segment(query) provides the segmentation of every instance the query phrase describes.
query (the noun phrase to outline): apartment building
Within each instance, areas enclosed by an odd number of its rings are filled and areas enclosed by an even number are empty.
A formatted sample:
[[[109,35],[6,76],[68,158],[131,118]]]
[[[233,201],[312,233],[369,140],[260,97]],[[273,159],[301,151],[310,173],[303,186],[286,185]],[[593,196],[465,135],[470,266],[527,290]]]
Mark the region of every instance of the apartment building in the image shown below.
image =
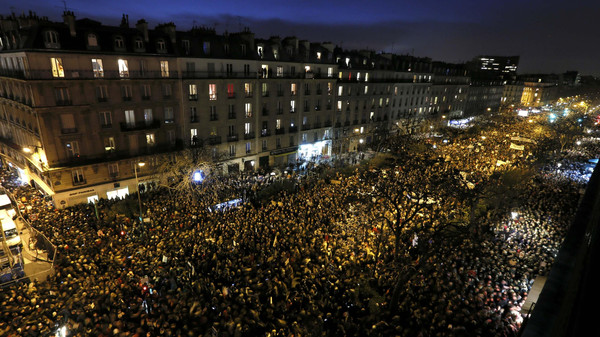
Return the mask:
[[[313,43],[293,37],[258,39],[247,29],[237,33],[216,34],[215,30],[196,27],[187,31],[178,31],[174,23],[161,24],[150,30],[143,19],[130,26],[128,17],[124,15],[120,26],[107,26],[90,19],[76,20],[73,12],[65,11],[64,22],[53,22],[33,14],[0,18],[0,155],[4,164],[16,169],[23,180],[36,185],[50,196],[58,207],[105,198],[122,197],[137,190],[139,184],[153,179],[152,173],[164,158],[156,154],[172,155],[189,148],[201,150],[210,155],[221,172],[229,173],[287,164],[301,158],[312,158],[354,151],[380,139],[390,132],[414,132],[422,122],[462,108],[466,91],[464,74],[457,71],[440,71],[429,59],[361,51],[345,51],[329,43]]]

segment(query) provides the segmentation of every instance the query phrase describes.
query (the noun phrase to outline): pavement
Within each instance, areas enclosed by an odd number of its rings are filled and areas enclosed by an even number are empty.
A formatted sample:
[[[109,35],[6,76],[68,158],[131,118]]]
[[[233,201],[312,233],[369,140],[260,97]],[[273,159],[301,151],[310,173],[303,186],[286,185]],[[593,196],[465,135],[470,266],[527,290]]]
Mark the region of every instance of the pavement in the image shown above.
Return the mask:
[[[31,239],[31,231],[21,218],[15,220],[23,245],[23,250],[21,251],[24,262],[24,268],[25,276],[29,278],[31,281],[36,280],[42,282],[46,280],[48,276],[54,274],[53,264],[48,259],[47,253],[43,251],[35,249],[34,244]]]

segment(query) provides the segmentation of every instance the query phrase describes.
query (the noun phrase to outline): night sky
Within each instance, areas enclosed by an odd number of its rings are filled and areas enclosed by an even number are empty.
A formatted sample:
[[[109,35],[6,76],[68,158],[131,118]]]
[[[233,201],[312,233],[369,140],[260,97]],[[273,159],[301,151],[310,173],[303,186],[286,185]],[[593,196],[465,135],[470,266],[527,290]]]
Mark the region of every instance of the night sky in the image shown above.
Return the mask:
[[[132,27],[139,18],[145,18],[153,28],[156,23],[172,21],[182,30],[190,29],[193,25],[214,27],[220,33],[226,31],[235,32],[247,26],[260,38],[267,38],[272,35],[287,36],[292,35],[315,42],[329,41],[348,49],[368,49],[430,57],[437,61],[462,62],[481,54],[498,55],[521,55],[519,73],[546,73],[576,70],[585,75],[600,75],[600,26],[598,18],[600,11],[600,1],[518,0],[493,1],[489,0],[345,0],[214,0],[210,1],[170,0],[68,0],[67,7],[75,12],[77,19],[87,17],[112,25],[118,24],[123,13],[128,14]],[[58,0],[0,0],[3,15],[8,14],[11,8],[18,14],[32,10],[53,20],[59,20],[65,4]]]

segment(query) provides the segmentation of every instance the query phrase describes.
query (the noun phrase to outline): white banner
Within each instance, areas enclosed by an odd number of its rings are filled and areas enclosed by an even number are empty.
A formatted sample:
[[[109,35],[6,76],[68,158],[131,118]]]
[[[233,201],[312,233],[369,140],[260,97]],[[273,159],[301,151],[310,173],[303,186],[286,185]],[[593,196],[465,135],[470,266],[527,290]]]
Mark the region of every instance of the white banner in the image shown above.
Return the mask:
[[[514,149],[517,150],[522,151],[524,150],[524,146],[523,145],[519,145],[512,143],[511,142],[510,149]]]

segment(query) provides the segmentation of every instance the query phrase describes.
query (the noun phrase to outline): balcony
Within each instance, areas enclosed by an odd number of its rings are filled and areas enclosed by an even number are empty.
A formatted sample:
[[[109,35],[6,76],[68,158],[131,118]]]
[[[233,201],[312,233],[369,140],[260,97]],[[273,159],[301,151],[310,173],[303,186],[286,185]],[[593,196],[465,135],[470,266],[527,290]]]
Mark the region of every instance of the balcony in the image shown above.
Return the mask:
[[[255,133],[253,132],[249,132],[251,133],[246,133],[244,134],[244,138],[245,140],[254,139],[255,137]]]
[[[211,115],[210,117],[210,121],[216,121],[218,120],[218,116],[216,115]]]
[[[151,96],[149,96],[143,95],[142,98],[142,100],[147,101],[151,100]]]
[[[303,124],[302,127],[302,131],[306,131],[311,129],[311,125],[309,124]]]
[[[290,113],[295,113],[296,111],[296,109],[294,108],[290,108]]]
[[[121,131],[125,132],[126,131],[134,131],[150,129],[155,129],[160,128],[160,124],[161,124],[159,119],[154,119],[151,121],[140,121],[133,123],[129,123],[121,122],[120,125]]]
[[[227,142],[234,142],[238,141],[238,135],[236,134],[231,134],[227,136]]]
[[[261,137],[267,137],[271,135],[271,131],[268,129],[262,129],[261,132]]]
[[[79,132],[77,128],[62,128],[61,131],[62,134],[71,134]]]
[[[108,98],[106,97],[97,97],[97,101],[100,102],[107,102],[108,100]]]
[[[275,130],[275,134],[278,135],[285,134],[285,128],[281,127],[282,128],[276,128]]]
[[[247,98],[251,98],[253,97],[253,93],[251,92],[245,92],[245,97]]]
[[[263,91],[262,93],[262,97],[269,97],[269,91]]]
[[[315,111],[321,111],[321,107],[317,105],[316,107],[315,105]]]
[[[131,101],[132,99],[132,97],[130,96],[124,96],[122,97],[123,101]]]
[[[298,127],[296,126],[290,126],[288,132],[291,133],[296,133],[298,131]]]
[[[229,92],[231,93],[227,93],[227,98],[230,99],[234,99],[236,98],[236,94],[233,92]]]
[[[104,129],[108,129],[112,128],[113,124],[112,126],[112,123],[108,123],[106,124],[101,124],[101,128]]]
[[[72,105],[72,101],[70,99],[67,99],[63,100],[56,100],[56,105],[59,106],[68,106]]]
[[[192,116],[190,119],[190,123],[198,123],[199,121],[198,117],[196,116]]]
[[[228,119],[236,119],[236,113],[229,113],[228,115]]]
[[[222,143],[221,137],[219,136],[210,136],[212,137],[208,137],[206,143],[209,145],[217,145]]]
[[[103,70],[103,76],[97,76],[100,74],[92,70],[70,69],[65,69],[63,77],[55,77],[51,69],[46,69],[11,70],[5,69],[0,70],[0,76],[31,80],[67,80],[90,79],[108,79],[135,78],[143,79],[160,78],[166,79],[170,78],[165,76],[164,72],[159,71],[129,71],[126,73],[121,73],[117,70]],[[169,71],[169,76],[173,78],[178,78],[178,71]]]
[[[189,98],[190,101],[197,101],[198,99],[198,95],[196,94],[190,94],[188,98]]]
[[[86,180],[87,179],[79,179],[77,180],[73,180],[73,186],[85,185],[87,183]]]

